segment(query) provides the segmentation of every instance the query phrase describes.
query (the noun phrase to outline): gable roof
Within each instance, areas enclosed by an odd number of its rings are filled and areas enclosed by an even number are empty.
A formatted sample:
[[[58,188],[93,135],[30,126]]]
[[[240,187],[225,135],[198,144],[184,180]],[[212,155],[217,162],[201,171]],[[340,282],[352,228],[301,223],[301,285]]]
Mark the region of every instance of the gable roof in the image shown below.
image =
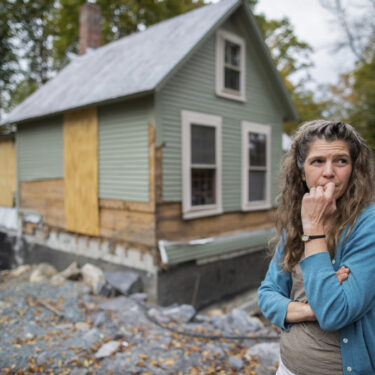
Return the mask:
[[[227,19],[239,6],[244,5],[243,0],[221,0],[220,2],[202,7],[151,26],[143,32],[135,33],[91,51],[82,56],[77,57],[53,78],[31,95],[19,105],[3,120],[1,124],[12,123],[45,116],[97,103],[106,102],[130,96],[148,93],[157,89],[169,78],[171,74],[211,30]],[[296,114],[294,106],[268,53],[267,57],[271,63],[271,68],[276,72],[276,80],[287,107],[289,117],[294,118]],[[260,43],[264,45],[263,39],[247,5],[247,11]]]

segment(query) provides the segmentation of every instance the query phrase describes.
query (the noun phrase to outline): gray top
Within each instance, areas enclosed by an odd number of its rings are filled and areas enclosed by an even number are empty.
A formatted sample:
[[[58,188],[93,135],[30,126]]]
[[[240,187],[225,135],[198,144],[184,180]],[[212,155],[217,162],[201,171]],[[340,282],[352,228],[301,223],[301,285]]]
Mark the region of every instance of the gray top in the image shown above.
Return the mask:
[[[339,331],[324,331],[320,328],[319,323],[315,322],[305,322],[293,324],[288,332],[283,330],[281,337],[280,352],[282,361],[287,368],[296,375],[316,374],[323,375],[338,375],[343,374],[340,344],[340,335]],[[295,301],[308,303],[304,287],[302,272],[298,263],[292,275],[293,284],[290,298]]]

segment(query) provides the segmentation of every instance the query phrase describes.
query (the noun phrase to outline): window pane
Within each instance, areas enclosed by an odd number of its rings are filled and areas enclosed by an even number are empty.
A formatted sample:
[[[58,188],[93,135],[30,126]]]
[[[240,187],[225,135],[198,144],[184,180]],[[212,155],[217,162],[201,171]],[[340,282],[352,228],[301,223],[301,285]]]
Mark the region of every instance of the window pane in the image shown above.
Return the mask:
[[[254,133],[250,132],[249,135],[249,166],[266,166],[266,135],[264,134]]]
[[[192,189],[192,206],[203,205],[214,204],[216,200],[215,195],[215,179],[216,173],[215,169],[192,169],[191,173]]]
[[[229,41],[225,41],[225,64],[229,64],[235,66],[240,66],[240,45],[233,43]]]
[[[225,88],[231,89],[233,90],[240,91],[240,72],[226,67],[224,70],[225,77],[224,78],[224,84]]]
[[[215,164],[215,133],[216,129],[211,126],[195,125],[194,123],[191,127],[191,162],[194,164]]]
[[[266,175],[266,171],[249,171],[249,185],[248,183],[249,188],[248,197],[249,201],[260,201],[265,200]]]

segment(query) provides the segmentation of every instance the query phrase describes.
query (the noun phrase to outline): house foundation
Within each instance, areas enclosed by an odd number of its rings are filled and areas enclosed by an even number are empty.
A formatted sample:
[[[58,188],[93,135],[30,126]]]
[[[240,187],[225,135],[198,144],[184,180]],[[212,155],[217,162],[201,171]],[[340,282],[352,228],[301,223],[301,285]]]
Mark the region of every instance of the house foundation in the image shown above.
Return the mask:
[[[208,262],[187,262],[166,268],[162,268],[155,265],[151,254],[141,254],[138,250],[126,249],[118,245],[114,246],[110,241],[105,241],[78,239],[72,234],[52,232],[46,238],[42,231],[29,235],[24,234],[19,238],[15,232],[0,231],[0,257],[2,270],[22,264],[37,264],[43,262],[51,263],[59,272],[75,261],[80,266],[89,263],[96,265],[105,271],[128,270],[136,271],[142,279],[144,290],[150,299],[160,305],[166,306],[176,303],[181,304],[185,303],[194,305],[198,309],[253,288],[257,288],[264,276],[267,266],[267,252],[263,249],[239,255],[218,259]]]

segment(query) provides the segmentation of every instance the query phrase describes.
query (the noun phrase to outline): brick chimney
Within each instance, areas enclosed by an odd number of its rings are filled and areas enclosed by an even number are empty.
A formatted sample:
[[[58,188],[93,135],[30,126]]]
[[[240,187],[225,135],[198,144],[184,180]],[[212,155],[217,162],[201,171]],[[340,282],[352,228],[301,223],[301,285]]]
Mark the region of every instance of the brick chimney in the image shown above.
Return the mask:
[[[101,44],[101,29],[100,25],[101,21],[101,11],[100,7],[94,4],[90,3],[86,3],[81,6],[80,11],[80,21],[79,44],[79,55],[84,55],[89,48],[98,48]]]

